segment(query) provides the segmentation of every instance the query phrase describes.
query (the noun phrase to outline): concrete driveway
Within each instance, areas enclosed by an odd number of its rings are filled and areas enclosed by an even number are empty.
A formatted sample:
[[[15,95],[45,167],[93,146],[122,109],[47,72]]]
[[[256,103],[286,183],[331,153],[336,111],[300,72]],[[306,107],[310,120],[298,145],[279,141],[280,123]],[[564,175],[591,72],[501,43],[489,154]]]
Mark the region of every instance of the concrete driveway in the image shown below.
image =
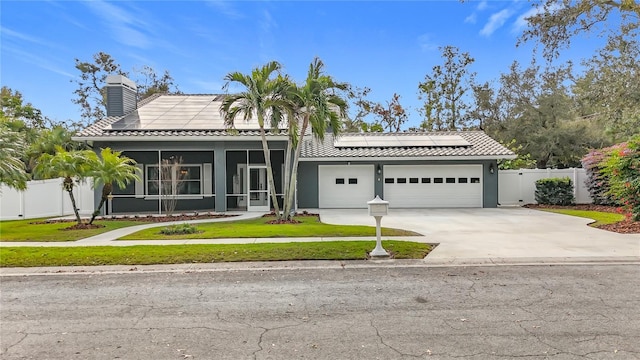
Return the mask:
[[[389,209],[390,214],[382,219],[382,226],[413,230],[424,235],[423,241],[440,244],[427,258],[427,262],[444,264],[490,262],[521,262],[546,260],[550,262],[559,261],[592,261],[596,260],[619,261],[640,261],[640,234],[619,234],[586,226],[591,220],[518,207],[490,209]],[[335,224],[352,224],[375,225],[375,220],[367,214],[367,210],[343,209],[323,209],[319,211],[323,222]]]

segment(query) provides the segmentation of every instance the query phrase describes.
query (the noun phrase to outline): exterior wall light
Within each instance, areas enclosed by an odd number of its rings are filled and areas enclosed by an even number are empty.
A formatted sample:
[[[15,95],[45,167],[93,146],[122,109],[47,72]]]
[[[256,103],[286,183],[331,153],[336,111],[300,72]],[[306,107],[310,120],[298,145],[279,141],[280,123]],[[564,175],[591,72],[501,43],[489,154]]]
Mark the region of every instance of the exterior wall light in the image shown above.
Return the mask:
[[[491,163],[489,167],[489,170],[490,174],[494,174],[495,170],[493,163]]]
[[[378,163],[376,170],[377,174],[380,175],[382,171],[381,167]]]

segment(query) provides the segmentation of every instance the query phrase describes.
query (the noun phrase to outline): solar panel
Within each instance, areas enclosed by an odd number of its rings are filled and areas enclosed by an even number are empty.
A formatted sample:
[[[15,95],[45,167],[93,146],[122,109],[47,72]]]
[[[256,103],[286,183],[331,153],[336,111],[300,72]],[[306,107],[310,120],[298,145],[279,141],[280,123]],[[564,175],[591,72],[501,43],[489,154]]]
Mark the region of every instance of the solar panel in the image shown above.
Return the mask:
[[[114,123],[106,129],[117,130],[165,130],[169,129],[192,130],[223,130],[227,128],[224,123],[224,119],[220,113],[221,102],[225,96],[219,95],[173,95],[169,96],[162,96],[141,107],[132,113]],[[246,122],[241,115],[236,118],[235,128],[243,130],[254,130],[259,128],[255,117]],[[286,128],[286,124],[281,124],[281,128]]]
[[[390,135],[347,135],[339,137],[334,140],[334,146],[341,148],[356,148],[379,147],[383,148],[400,147],[444,147],[471,146],[469,142],[459,135],[433,135],[419,134],[421,135],[409,134],[405,135],[401,134],[394,134]]]

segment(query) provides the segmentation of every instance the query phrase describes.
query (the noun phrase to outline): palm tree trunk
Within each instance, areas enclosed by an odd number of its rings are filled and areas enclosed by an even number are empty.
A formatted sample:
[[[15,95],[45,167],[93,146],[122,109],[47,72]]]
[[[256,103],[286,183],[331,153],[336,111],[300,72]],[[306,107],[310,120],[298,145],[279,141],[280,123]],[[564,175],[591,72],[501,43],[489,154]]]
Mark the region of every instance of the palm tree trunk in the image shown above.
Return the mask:
[[[78,225],[82,224],[81,223],[81,220],[78,209],[77,210],[76,201],[73,192],[74,187],[73,180],[73,179],[69,177],[65,177],[64,181],[63,182],[64,189],[68,192],[76,219]]]
[[[105,184],[103,187],[102,193],[101,200],[98,207],[93,213],[91,218],[89,222],[90,226],[94,221],[98,214],[99,215],[101,210],[112,190],[112,184]]]
[[[260,132],[263,148],[266,166],[267,168],[267,177],[270,189],[274,211],[278,220],[282,219],[281,218],[280,211],[277,199],[277,195],[273,175],[273,171],[271,165],[270,153],[266,137],[265,131],[263,127],[261,127]]]
[[[293,159],[293,165],[291,169],[291,177],[289,185],[289,188],[287,192],[288,203],[289,204],[285,205],[287,209],[291,210],[293,203],[293,199],[295,192],[295,186],[297,179],[297,175],[299,158],[304,137],[309,120],[309,116],[305,115],[296,147]],[[288,213],[284,214],[285,219],[290,219],[290,215]]]
[[[285,215],[290,212],[289,199],[289,194],[288,190],[291,179],[291,166],[293,145],[290,137],[287,143],[287,148],[285,156],[284,182],[284,186],[282,190],[283,194],[283,205],[284,209],[283,214],[285,214],[284,218],[289,218]]]

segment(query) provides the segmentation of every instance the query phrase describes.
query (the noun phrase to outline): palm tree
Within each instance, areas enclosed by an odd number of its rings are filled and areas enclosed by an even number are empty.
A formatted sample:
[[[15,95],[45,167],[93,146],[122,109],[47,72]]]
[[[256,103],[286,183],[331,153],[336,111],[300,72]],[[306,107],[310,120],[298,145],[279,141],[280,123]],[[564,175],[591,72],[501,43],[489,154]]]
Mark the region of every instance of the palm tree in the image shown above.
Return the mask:
[[[11,130],[0,123],[0,184],[4,184],[10,187],[18,190],[22,190],[26,189],[26,182],[30,179],[25,171],[25,165],[22,159],[25,152],[25,144],[20,134]]]
[[[103,184],[101,199],[99,205],[93,213],[89,224],[92,224],[96,217],[100,212],[104,204],[108,199],[112,192],[114,182],[120,189],[124,189],[131,181],[139,181],[140,179],[136,172],[138,169],[135,165],[135,161],[125,156],[122,156],[120,151],[113,151],[108,147],[101,150],[100,159],[96,157],[91,165],[90,174],[94,181],[93,184],[94,187]]]
[[[221,110],[226,126],[233,128],[237,116],[242,115],[245,122],[253,117],[257,117],[264,155],[267,171],[267,179],[269,184],[273,206],[277,217],[281,218],[271,163],[270,152],[267,141],[265,127],[265,120],[269,120],[269,128],[276,130],[284,118],[284,114],[290,111],[291,105],[286,96],[290,83],[287,78],[280,75],[275,76],[281,69],[281,65],[274,60],[258,68],[254,68],[250,74],[243,74],[239,72],[231,72],[225,76],[226,83],[223,88],[227,90],[231,83],[236,83],[244,87],[244,91],[226,96],[221,105]]]
[[[301,86],[290,86],[289,97],[295,105],[295,117],[289,117],[302,124],[294,127],[296,131],[289,131],[289,139],[295,148],[292,170],[285,195],[284,214],[289,218],[293,203],[298,164],[305,133],[310,125],[313,135],[320,140],[323,140],[327,129],[331,129],[334,136],[338,135],[342,127],[342,121],[346,116],[347,102],[336,92],[348,90],[348,84],[335,82],[332,77],[323,73],[324,64],[317,56],[310,65],[305,83]]]
[[[89,148],[84,144],[79,142],[72,141],[73,132],[61,126],[56,126],[50,129],[43,129],[39,131],[36,137],[29,142],[30,144],[27,150],[26,158],[27,168],[28,171],[32,170],[35,166],[40,156],[46,153],[53,155],[56,153],[56,146],[61,146],[65,151],[80,150],[85,150]]]
[[[55,154],[53,155],[46,153],[39,158],[34,170],[37,175],[44,179],[62,177],[63,179],[63,189],[68,192],[77,222],[81,225],[81,220],[73,192],[75,184],[86,179],[90,174],[91,164],[97,161],[96,159],[97,155],[92,151],[88,150],[76,151],[67,151],[63,148],[57,145]]]

